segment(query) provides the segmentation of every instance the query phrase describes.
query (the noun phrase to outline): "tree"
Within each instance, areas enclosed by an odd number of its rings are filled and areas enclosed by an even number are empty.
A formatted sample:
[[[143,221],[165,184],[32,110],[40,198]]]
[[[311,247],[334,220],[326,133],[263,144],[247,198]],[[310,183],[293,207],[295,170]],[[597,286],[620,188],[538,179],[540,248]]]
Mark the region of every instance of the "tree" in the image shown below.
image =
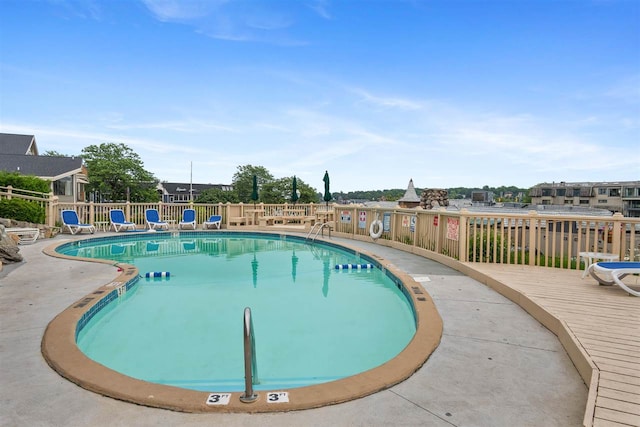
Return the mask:
[[[289,203],[291,199],[292,183],[294,177],[285,177],[264,184],[260,196],[261,201],[265,203],[271,203],[275,204],[282,203]],[[299,178],[297,178],[297,188],[300,193],[300,197],[297,203],[315,203],[319,200],[317,191],[304,182]]]
[[[54,150],[48,150],[43,153],[39,155],[43,156],[60,157],[73,157],[63,154],[62,154]]]
[[[121,143],[103,143],[99,145],[91,145],[82,149],[82,155],[87,168],[90,182],[87,186],[87,190],[100,193],[100,199],[104,198],[114,201],[150,202],[159,200],[159,196],[155,188],[158,181],[151,172],[146,171],[140,158],[131,148]]]
[[[256,174],[259,188],[262,188],[265,184],[274,180],[274,178],[265,167],[259,166],[246,165],[244,166],[238,166],[232,180],[234,189],[237,195],[239,202],[246,203],[253,203],[251,196],[253,188],[253,176]],[[262,191],[259,191],[259,201],[266,202],[263,198]]]
[[[203,191],[197,198],[194,202],[197,203],[237,203],[239,202],[237,194],[235,191],[226,191],[215,188],[211,188]]]

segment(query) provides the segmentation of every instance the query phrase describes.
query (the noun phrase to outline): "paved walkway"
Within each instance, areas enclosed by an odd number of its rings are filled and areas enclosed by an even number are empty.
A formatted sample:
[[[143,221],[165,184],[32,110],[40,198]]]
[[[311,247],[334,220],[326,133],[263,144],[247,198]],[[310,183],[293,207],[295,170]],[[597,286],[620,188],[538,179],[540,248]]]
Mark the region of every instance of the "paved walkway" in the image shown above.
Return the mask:
[[[581,426],[588,391],[556,337],[516,305],[480,283],[442,265],[415,255],[363,242],[333,238],[380,255],[411,275],[430,277],[423,284],[434,300],[444,322],[444,331],[441,344],[424,366],[409,379],[389,389],[361,399],[328,407],[287,413],[259,414],[186,414],[138,406],[104,397],[82,389],[62,378],[47,365],[40,353],[40,341],[48,322],[69,305],[115,277],[115,269],[108,265],[54,259],[43,254],[41,250],[55,240],[45,240],[20,248],[26,262],[4,268],[0,275],[0,383],[3,391],[0,403],[0,426],[201,426],[467,426]],[[56,237],[57,242],[72,237],[65,235]]]

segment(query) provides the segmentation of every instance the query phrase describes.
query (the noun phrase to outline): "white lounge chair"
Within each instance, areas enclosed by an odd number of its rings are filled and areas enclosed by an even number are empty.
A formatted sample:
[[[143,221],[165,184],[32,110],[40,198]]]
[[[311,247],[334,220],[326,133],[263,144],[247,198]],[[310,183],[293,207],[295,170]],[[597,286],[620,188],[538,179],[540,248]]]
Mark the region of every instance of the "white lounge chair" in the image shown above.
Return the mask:
[[[145,209],[145,216],[146,226],[151,230],[161,230],[163,229],[168,230],[169,226],[168,222],[161,220],[157,209]]]
[[[178,225],[179,229],[190,228],[194,230],[196,229],[196,211],[193,209],[184,209],[182,219],[179,223]]]
[[[626,276],[632,274],[640,274],[640,262],[622,261],[616,262],[598,262],[591,264],[588,268],[589,273],[593,278],[597,280],[599,284],[609,286],[615,284],[619,286],[631,295],[640,296],[640,291],[632,289],[621,280]]]
[[[209,219],[203,222],[203,229],[209,229],[215,227],[220,230],[222,218],[220,215],[212,215]]]
[[[113,228],[117,232],[128,229],[132,230],[136,230],[136,225],[132,222],[126,221],[125,215],[122,209],[111,209],[109,213],[110,221],[111,224],[109,229]]]
[[[61,210],[61,217],[63,225],[61,231],[62,233],[67,228],[71,234],[81,233],[84,230],[88,230],[91,234],[95,233],[95,227],[90,224],[84,224],[79,222],[78,213],[74,210]]]
[[[19,239],[18,244],[22,245],[34,243],[37,239],[39,237],[40,231],[38,228],[5,228],[5,233],[16,235]]]

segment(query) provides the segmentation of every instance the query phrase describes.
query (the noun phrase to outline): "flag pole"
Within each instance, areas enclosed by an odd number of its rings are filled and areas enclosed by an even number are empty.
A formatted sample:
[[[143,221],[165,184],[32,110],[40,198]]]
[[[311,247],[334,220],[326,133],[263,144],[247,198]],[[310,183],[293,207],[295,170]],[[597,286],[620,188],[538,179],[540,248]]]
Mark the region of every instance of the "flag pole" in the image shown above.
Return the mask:
[[[193,163],[191,160],[190,165],[190,203],[194,202],[193,201],[193,181],[192,177],[193,167]]]

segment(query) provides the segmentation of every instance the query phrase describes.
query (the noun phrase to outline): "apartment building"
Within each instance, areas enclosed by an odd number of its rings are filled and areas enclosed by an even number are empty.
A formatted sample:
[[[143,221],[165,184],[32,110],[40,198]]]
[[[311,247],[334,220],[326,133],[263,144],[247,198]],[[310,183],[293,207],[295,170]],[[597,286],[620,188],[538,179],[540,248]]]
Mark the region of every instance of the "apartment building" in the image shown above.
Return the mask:
[[[538,184],[530,189],[531,204],[542,205],[553,205],[578,206],[605,209],[615,212],[619,212],[628,217],[640,217],[640,181],[621,181],[619,182],[574,182],[544,183]]]

